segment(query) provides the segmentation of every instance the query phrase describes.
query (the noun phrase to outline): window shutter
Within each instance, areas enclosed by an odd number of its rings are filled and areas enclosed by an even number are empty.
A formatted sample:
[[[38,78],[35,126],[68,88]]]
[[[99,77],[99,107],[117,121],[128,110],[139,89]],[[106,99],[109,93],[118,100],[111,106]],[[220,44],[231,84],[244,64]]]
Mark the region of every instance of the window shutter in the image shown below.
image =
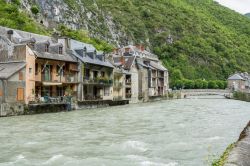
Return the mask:
[[[19,72],[19,80],[23,80],[23,72]]]
[[[24,89],[22,88],[17,88],[17,101],[23,101],[24,99]]]

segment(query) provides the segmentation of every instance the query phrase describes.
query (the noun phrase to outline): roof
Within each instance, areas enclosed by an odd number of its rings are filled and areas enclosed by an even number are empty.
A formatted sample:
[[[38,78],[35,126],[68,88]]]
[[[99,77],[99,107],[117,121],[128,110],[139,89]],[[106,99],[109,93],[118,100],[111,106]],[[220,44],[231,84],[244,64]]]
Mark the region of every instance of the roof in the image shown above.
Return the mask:
[[[152,66],[152,67],[157,69],[158,70],[167,71],[167,69],[165,67],[158,63],[151,61],[150,62],[150,66]]]
[[[135,56],[131,56],[133,57],[125,57],[125,60],[124,69],[129,70],[132,66],[134,62],[135,58]]]
[[[246,80],[238,73],[232,75],[227,79],[230,80]]]
[[[82,62],[96,65],[108,67],[113,68],[113,65],[108,61],[102,61],[98,58],[93,59],[88,56],[82,56],[77,52],[74,50],[72,50],[72,54],[82,61]]]
[[[7,62],[5,63],[0,63],[0,79],[7,79],[17,72],[24,68],[26,65],[26,63],[24,62]]]
[[[67,54],[58,54],[46,52],[43,52],[33,51],[38,58],[41,58],[55,60],[64,61],[73,62],[77,62],[77,60],[71,56]]]

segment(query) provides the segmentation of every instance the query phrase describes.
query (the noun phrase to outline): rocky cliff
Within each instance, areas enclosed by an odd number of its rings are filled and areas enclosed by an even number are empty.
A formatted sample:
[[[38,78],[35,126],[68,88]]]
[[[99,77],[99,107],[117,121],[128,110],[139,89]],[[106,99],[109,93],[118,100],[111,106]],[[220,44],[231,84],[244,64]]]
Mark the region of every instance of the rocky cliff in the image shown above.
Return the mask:
[[[170,78],[182,79],[183,77],[189,79],[205,79],[209,80],[220,79],[226,79],[228,76],[236,71],[249,72],[250,68],[249,64],[250,58],[250,42],[249,38],[250,34],[250,20],[244,16],[220,5],[212,0],[181,0],[177,1],[173,0],[166,1],[160,0],[8,0],[11,4],[5,5],[6,0],[0,0],[0,25],[7,26],[37,33],[49,31],[50,34],[51,29],[61,30],[58,25],[64,25],[71,28],[64,30],[63,35],[67,35],[78,40],[83,38],[85,32],[89,34],[96,46],[101,42],[95,39],[100,39],[117,46],[132,44],[143,44],[149,49],[158,55],[170,72]],[[16,17],[17,10],[12,6],[20,3],[18,8],[21,13]],[[22,19],[26,16],[36,20],[37,25],[35,26],[30,19]],[[81,33],[70,29],[82,29]],[[91,40],[90,39],[82,41],[87,42]],[[15,15],[10,13],[15,11]],[[8,7],[2,7],[3,5]]]

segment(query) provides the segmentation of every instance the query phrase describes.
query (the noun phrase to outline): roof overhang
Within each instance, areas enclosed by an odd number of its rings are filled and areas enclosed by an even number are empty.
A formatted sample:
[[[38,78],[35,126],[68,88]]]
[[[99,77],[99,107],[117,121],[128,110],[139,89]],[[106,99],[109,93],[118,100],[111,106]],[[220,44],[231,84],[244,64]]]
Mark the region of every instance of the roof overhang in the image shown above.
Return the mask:
[[[41,83],[45,86],[58,86],[62,85],[62,83],[56,82],[43,82]]]

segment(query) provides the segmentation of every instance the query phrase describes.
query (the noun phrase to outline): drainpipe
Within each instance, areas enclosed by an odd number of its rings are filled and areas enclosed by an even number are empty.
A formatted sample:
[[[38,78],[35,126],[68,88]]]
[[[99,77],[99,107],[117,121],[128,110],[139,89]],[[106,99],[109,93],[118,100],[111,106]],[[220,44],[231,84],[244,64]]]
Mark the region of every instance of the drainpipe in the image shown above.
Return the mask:
[[[0,80],[2,81],[3,89],[2,103],[6,103],[7,89],[7,80]]]

